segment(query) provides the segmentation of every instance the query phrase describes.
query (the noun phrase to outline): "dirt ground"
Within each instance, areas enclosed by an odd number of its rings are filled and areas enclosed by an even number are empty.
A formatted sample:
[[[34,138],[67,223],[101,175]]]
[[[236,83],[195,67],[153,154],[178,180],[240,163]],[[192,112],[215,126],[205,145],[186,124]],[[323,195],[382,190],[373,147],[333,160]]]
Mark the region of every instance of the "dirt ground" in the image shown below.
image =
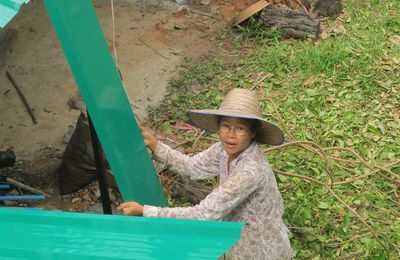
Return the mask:
[[[0,174],[6,175],[53,194],[58,190],[54,187],[58,179],[53,173],[60,163],[69,137],[72,133],[80,112],[67,106],[68,101],[78,95],[78,89],[44,6],[43,1],[33,0],[28,4],[23,6],[20,12],[2,32],[3,37],[0,50],[0,150],[13,149],[18,160],[14,167],[0,169]],[[147,107],[157,105],[166,93],[169,79],[177,72],[176,67],[188,57],[195,61],[205,59],[223,50],[217,36],[219,28],[227,26],[238,12],[253,1],[209,1],[205,0],[191,1],[132,1],[114,1],[115,23],[115,39],[119,66],[127,93],[139,118],[145,120]],[[112,50],[112,21],[110,0],[94,0],[93,3],[111,52]],[[16,91],[6,76],[6,70],[10,73],[25,95],[33,110],[38,122],[34,124]],[[77,194],[67,197],[74,201],[74,205],[85,204],[85,194]],[[90,200],[98,200],[98,191],[94,186],[84,191],[92,196]],[[68,206],[62,210],[84,211],[88,208],[83,206],[80,210]],[[54,208],[60,208],[56,202]]]

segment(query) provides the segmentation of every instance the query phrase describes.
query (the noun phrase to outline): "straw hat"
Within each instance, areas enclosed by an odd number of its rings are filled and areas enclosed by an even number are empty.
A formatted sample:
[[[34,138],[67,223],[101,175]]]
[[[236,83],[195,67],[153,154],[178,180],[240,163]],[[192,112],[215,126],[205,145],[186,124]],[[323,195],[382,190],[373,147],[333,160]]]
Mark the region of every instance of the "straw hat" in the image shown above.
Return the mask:
[[[260,143],[275,145],[283,144],[284,138],[282,131],[278,127],[262,118],[258,99],[252,91],[245,89],[233,89],[225,96],[218,110],[211,109],[199,110],[189,110],[188,115],[194,124],[200,128],[214,132],[218,132],[218,116],[224,116],[258,120],[259,122],[256,132],[256,141]]]

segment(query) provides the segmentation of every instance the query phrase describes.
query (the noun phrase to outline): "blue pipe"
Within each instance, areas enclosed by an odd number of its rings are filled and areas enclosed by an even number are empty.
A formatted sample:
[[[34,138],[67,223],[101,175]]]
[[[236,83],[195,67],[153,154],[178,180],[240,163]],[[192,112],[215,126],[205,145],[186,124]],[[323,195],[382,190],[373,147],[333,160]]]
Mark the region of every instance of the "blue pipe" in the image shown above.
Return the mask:
[[[30,195],[28,196],[0,196],[0,200],[38,200],[45,199],[45,196],[43,195]]]
[[[31,210],[43,210],[43,208],[39,208],[27,207],[11,207],[0,205],[0,208],[16,209]]]
[[[0,189],[10,189],[10,185],[8,184],[0,184]]]

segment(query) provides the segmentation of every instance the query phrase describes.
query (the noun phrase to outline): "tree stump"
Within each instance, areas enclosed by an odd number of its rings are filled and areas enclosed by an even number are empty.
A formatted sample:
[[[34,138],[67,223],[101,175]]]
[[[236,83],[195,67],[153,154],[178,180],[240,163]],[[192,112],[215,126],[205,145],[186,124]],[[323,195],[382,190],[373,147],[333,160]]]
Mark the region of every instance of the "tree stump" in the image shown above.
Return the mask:
[[[301,10],[293,10],[286,8],[268,8],[263,10],[260,16],[261,21],[263,26],[268,29],[275,29],[283,34],[284,36],[302,39],[308,38],[315,39],[319,38],[320,30],[320,23],[316,20],[309,16],[305,11]]]

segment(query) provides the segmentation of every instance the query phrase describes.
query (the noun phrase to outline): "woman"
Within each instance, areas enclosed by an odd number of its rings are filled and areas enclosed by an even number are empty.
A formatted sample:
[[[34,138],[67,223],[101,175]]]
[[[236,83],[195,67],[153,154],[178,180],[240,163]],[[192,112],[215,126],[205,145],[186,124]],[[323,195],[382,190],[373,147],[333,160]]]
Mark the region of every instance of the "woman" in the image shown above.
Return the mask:
[[[264,153],[257,143],[277,145],[283,143],[283,134],[279,128],[260,117],[260,110],[258,101],[253,92],[243,89],[233,89],[225,97],[218,110],[191,110],[188,114],[191,119],[198,127],[219,133],[220,141],[192,158],[172,149],[158,140],[145,128],[141,128],[146,145],[152,150],[155,158],[181,174],[198,180],[220,175],[220,184],[208,196],[197,205],[192,207],[161,208],[147,205],[143,206],[135,202],[122,203],[119,207],[123,215],[142,215],[146,217],[159,217],[189,219],[234,221],[247,223],[243,229],[241,239],[226,255],[226,259],[261,259],[291,259],[291,252],[288,231],[282,221],[283,203],[274,175]]]

